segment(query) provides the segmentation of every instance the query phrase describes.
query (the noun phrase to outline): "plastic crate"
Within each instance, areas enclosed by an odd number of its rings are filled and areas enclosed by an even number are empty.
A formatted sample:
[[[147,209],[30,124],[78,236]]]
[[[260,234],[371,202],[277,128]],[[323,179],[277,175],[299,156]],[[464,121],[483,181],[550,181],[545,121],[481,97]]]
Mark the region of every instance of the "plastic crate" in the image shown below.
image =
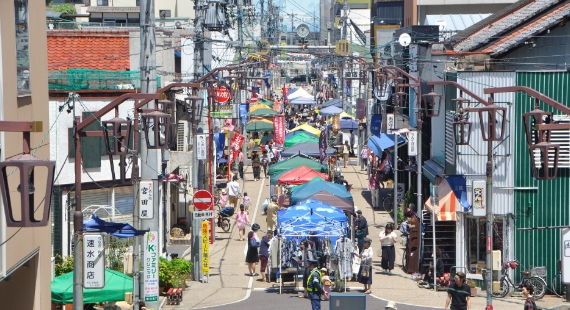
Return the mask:
[[[547,270],[545,266],[541,266],[543,267],[535,267],[531,269],[531,276],[545,277],[547,274]]]

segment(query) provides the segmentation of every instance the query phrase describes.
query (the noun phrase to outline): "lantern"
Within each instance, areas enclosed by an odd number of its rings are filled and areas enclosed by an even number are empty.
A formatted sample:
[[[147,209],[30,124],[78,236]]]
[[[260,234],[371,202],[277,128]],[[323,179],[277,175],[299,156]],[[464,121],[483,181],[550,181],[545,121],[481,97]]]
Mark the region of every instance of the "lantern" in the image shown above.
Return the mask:
[[[406,107],[408,103],[408,93],[407,93],[404,91],[402,86],[396,86],[397,90],[394,94],[394,103],[396,107]]]
[[[469,120],[469,105],[470,101],[462,97],[463,92],[460,90],[460,97],[450,100],[455,111],[454,122],[453,121],[454,131],[454,136],[456,145],[468,145],[470,141],[470,137],[472,124]]]
[[[170,129],[171,119],[171,115],[157,110],[149,113],[145,113],[141,115],[143,125],[143,129],[145,132],[145,138],[148,149],[162,149],[166,148],[169,140]]]
[[[386,95],[387,87],[387,82],[388,80],[387,75],[381,72],[379,72],[375,74],[374,86],[376,90],[378,96],[383,97]]]
[[[441,101],[443,96],[440,94],[435,93],[433,88],[432,86],[431,92],[423,95],[424,100],[422,102],[422,107],[424,112],[427,117],[435,117],[439,116],[439,113],[441,105]]]
[[[538,99],[535,98],[535,110],[523,114],[523,119],[527,144],[529,148],[529,154],[533,176],[538,180],[551,180],[557,177],[558,164],[560,149],[560,145],[556,144],[550,142],[551,136],[551,129],[543,129],[542,125],[551,124],[553,117],[553,113],[540,110],[538,106]],[[536,161],[538,156],[540,164]]]
[[[484,141],[503,141],[506,129],[506,119],[507,109],[496,105],[495,106],[492,96],[489,100],[489,105],[481,107],[476,109],[479,115],[480,124],[481,124],[482,137]],[[483,125],[486,123],[486,126]],[[497,127],[500,125],[500,128]]]
[[[102,128],[107,155],[128,155],[128,144],[130,140],[132,122],[123,119],[118,117],[118,107],[115,110],[115,117],[109,120],[102,121]],[[122,133],[125,132],[125,135]]]
[[[197,128],[197,126],[201,119],[203,107],[203,98],[195,96],[189,96],[191,97],[186,97],[185,100],[188,104],[189,112],[189,118],[192,125],[192,132],[195,133]]]

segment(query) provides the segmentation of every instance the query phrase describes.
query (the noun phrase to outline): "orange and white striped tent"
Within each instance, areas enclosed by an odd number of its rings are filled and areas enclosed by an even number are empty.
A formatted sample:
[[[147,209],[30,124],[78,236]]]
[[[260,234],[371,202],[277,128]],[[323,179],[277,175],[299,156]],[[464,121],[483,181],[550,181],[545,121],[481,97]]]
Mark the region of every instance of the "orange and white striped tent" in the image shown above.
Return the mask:
[[[461,205],[452,189],[451,188],[446,178],[443,178],[438,187],[439,205],[434,205],[433,197],[428,198],[424,205],[431,213],[435,206],[435,212],[437,216],[438,221],[456,221],[456,208]]]

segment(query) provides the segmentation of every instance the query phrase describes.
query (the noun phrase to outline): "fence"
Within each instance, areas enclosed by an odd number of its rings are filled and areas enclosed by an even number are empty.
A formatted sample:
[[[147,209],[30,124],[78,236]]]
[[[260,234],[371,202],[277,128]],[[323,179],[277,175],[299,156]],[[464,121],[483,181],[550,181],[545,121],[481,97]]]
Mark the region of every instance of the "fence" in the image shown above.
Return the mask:
[[[84,69],[69,69],[60,71],[50,71],[48,74],[48,80],[49,90],[65,90],[69,91],[86,90],[112,90],[135,89],[140,89],[140,71],[115,71]],[[161,82],[160,76],[157,76],[157,88],[160,88]]]

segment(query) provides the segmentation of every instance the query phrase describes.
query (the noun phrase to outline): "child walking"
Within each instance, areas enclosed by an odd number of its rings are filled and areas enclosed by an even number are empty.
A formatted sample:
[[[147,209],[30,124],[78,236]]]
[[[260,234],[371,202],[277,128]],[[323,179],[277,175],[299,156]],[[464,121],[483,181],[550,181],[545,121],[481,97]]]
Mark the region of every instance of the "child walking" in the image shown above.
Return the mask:
[[[328,272],[327,268],[321,268],[322,279],[324,295],[325,300],[329,300],[330,296],[331,289],[332,285],[332,280],[331,282],[329,275],[328,277]]]
[[[246,213],[250,214],[248,213],[251,202],[251,198],[249,197],[247,192],[244,192],[243,199],[243,204],[245,208]]]
[[[240,204],[240,211],[237,213],[236,218],[236,224],[239,230],[239,240],[241,241],[245,240],[244,239],[246,224],[247,226],[250,222],[248,215],[244,210],[245,209],[244,204]]]

